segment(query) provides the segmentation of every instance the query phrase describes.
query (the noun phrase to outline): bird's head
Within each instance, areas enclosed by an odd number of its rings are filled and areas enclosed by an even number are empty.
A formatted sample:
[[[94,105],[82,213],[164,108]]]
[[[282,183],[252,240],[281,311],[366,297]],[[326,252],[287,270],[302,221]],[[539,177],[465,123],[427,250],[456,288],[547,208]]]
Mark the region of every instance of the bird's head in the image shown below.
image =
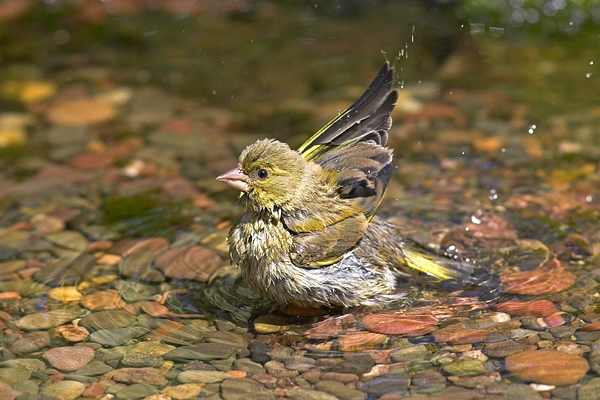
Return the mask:
[[[242,197],[248,200],[250,207],[258,211],[284,207],[298,199],[300,193],[304,193],[311,185],[311,181],[314,177],[314,172],[300,153],[291,149],[287,144],[271,139],[264,139],[250,145],[241,153],[237,167],[217,177],[218,180],[228,184],[241,192]]]

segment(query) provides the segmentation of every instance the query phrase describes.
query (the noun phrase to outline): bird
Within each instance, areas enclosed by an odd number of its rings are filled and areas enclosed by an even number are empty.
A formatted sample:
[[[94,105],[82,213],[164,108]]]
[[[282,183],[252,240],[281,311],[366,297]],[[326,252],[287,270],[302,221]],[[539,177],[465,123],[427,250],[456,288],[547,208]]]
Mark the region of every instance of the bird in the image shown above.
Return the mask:
[[[462,280],[473,272],[474,264],[431,249],[403,236],[404,231],[374,214],[383,198],[394,168],[393,153],[386,145],[392,121],[391,114],[398,99],[398,90],[393,88],[395,71],[386,61],[372,82],[358,100],[332,120],[295,151],[289,145],[274,139],[261,139],[245,148],[240,155],[238,166],[215,178],[239,191],[245,212],[231,227],[227,238],[231,263],[240,268],[242,276],[258,294],[278,303],[309,308],[323,308],[377,306],[396,298],[395,288],[400,281],[425,273],[436,280]]]

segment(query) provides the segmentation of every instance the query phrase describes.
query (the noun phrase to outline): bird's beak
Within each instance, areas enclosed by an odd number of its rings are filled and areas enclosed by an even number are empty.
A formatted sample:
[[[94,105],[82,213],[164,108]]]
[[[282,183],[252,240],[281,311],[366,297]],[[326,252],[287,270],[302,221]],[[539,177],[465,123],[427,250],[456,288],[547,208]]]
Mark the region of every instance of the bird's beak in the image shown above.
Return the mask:
[[[248,176],[241,171],[239,167],[237,167],[232,169],[217,177],[216,179],[229,185],[235,189],[244,192],[248,192],[249,189],[248,184]]]

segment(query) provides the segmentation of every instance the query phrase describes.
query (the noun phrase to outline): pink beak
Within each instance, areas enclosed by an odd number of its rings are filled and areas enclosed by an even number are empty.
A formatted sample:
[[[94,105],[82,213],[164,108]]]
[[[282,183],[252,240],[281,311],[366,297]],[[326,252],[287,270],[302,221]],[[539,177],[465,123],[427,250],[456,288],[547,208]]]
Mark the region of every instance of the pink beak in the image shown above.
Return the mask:
[[[249,190],[248,183],[248,176],[241,172],[240,168],[238,167],[232,169],[217,177],[216,179],[229,185],[235,189],[239,191],[246,192]]]

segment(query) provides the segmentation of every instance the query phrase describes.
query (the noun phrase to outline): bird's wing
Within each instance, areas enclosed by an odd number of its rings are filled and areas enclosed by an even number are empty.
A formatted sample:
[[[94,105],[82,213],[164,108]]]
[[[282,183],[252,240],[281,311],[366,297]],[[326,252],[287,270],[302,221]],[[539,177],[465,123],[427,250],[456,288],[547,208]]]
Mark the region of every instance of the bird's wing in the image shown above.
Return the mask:
[[[392,123],[390,115],[398,98],[398,92],[392,89],[394,74],[394,70],[387,61],[382,67],[374,80],[361,97],[346,110],[331,121],[304,143],[298,150],[307,160],[316,162],[319,158],[334,148],[356,141],[367,141],[371,140],[384,147],[387,141],[387,133]]]
[[[363,234],[367,227],[368,222],[363,213],[358,213],[326,227],[318,231],[301,233],[294,235],[290,256],[292,262],[299,267],[315,268],[331,264],[337,261],[362,238]]]
[[[335,171],[337,188],[340,198],[350,199],[353,205],[358,209],[370,220],[374,214],[382,199],[394,168],[392,150],[370,141],[365,142],[358,142],[336,148],[322,156],[317,162],[325,171]]]

